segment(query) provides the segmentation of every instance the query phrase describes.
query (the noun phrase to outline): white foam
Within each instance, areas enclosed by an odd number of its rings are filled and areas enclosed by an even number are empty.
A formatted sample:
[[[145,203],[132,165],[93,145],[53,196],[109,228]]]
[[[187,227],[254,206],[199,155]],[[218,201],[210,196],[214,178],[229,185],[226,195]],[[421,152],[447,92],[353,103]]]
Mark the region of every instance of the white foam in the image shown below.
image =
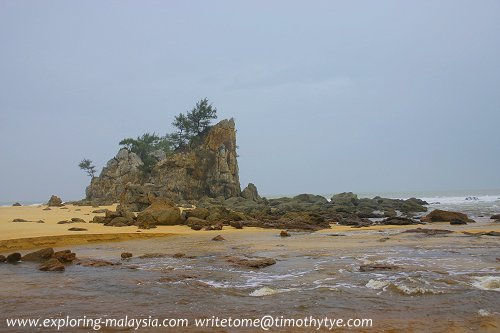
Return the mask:
[[[390,285],[390,282],[370,279],[366,285],[364,285],[368,288],[376,290],[384,289],[386,287]]]
[[[258,297],[266,296],[280,293],[287,292],[292,290],[294,289],[274,289],[267,287],[263,287],[261,288],[256,290],[249,294],[249,296]]]
[[[500,276],[484,276],[482,277],[475,277],[476,281],[471,284],[478,289],[487,290],[500,291]]]

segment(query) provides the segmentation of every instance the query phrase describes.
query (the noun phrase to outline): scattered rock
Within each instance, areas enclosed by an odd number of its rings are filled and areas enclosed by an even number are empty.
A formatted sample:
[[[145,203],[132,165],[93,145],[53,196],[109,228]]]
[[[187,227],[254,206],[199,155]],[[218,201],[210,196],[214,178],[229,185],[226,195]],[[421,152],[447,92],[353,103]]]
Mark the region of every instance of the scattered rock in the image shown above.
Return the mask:
[[[192,225],[191,228],[193,230],[198,231],[202,229],[203,227],[200,225]]]
[[[223,241],[226,239],[224,238],[220,235],[215,236],[217,237],[212,238],[213,241]]]
[[[45,223],[45,221],[41,220],[39,220],[35,223]]]
[[[20,253],[11,253],[13,254],[9,254],[6,258],[6,262],[11,264],[16,263],[20,261],[22,257]]]
[[[423,222],[454,222],[454,224],[459,224],[474,223],[475,221],[471,219],[465,214],[457,212],[448,211],[440,210],[435,210],[420,219]]]
[[[420,233],[431,236],[432,235],[442,235],[446,234],[453,233],[453,231],[444,229],[429,229],[421,228],[417,228],[415,229],[411,229],[403,231],[403,233]]]
[[[500,214],[495,214],[491,216],[490,219],[499,220],[500,220]]]
[[[38,268],[41,271],[63,271],[65,270],[65,266],[56,258],[52,258],[40,264]]]
[[[13,222],[31,222],[29,221],[24,219],[18,218],[16,218],[11,221]]]
[[[18,202],[16,202],[12,205],[13,207],[17,206],[21,206],[23,205]]]
[[[48,260],[53,257],[54,253],[54,252],[53,248],[45,248],[40,250],[26,254],[22,258],[23,261],[29,261],[42,262]]]
[[[378,240],[380,242],[385,242],[391,238],[388,237],[384,237]]]
[[[6,257],[4,255],[0,255],[0,262],[2,262],[2,263],[6,261]]]
[[[361,265],[359,269],[362,272],[367,272],[383,270],[392,270],[399,269],[399,267],[394,265],[384,264],[380,264],[374,263],[376,264],[369,264]]]
[[[121,263],[108,261],[107,260],[97,259],[86,258],[84,259],[78,259],[74,264],[79,265],[85,267],[97,267],[114,266],[121,265]]]
[[[185,253],[175,253],[174,255],[173,253],[173,258],[182,258],[186,256]]]
[[[73,228],[69,228],[68,231],[88,231],[88,229],[79,227],[71,227]]]
[[[227,258],[226,256],[226,261],[234,265],[250,268],[262,268],[276,264],[276,260],[271,258],[256,257],[252,258],[240,257],[228,256]]]
[[[47,204],[50,207],[62,207],[63,205],[62,199],[55,195],[52,195]]]
[[[291,236],[287,231],[283,230],[280,232],[280,237],[289,237]]]
[[[64,220],[57,222],[57,224],[69,224],[74,223],[72,221]]]
[[[168,257],[168,255],[164,253],[149,253],[139,256],[138,258],[142,259],[159,258],[163,258]]]
[[[382,225],[409,225],[422,224],[422,222],[410,218],[404,217],[390,217],[380,221],[381,226]]]
[[[75,218],[71,218],[71,221],[77,223],[86,223],[86,221],[80,218],[79,218],[73,217]]]
[[[121,253],[121,258],[124,259],[128,259],[133,257],[132,253],[128,252],[125,252]]]

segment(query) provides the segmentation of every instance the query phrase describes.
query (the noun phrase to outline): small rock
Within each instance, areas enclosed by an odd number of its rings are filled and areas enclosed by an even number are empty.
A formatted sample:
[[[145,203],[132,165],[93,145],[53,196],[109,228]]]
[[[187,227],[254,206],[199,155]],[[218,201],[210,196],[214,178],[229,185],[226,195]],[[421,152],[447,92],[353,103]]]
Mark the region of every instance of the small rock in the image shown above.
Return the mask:
[[[385,237],[378,240],[380,242],[385,242],[390,239],[389,237]]]
[[[64,220],[57,222],[57,224],[67,224],[74,223],[72,221]]]
[[[127,259],[132,258],[133,254],[132,256],[132,253],[128,252],[125,252],[121,253],[121,258],[123,259]]]
[[[490,219],[496,220],[500,220],[500,214],[495,214],[491,216]]]
[[[139,256],[138,258],[144,259],[155,258],[163,258],[168,256],[167,254],[163,253],[149,253]]]
[[[68,231],[88,231],[88,229],[79,227],[71,227],[73,228],[69,228]]]
[[[280,232],[280,237],[289,237],[291,236],[287,231],[283,230]]]
[[[197,231],[201,230],[203,227],[200,225],[191,225],[191,229]]]
[[[6,261],[6,257],[4,255],[0,255],[0,262],[5,262]]]
[[[75,262],[77,266],[78,265],[85,267],[99,267],[112,266],[121,265],[121,263],[113,262],[105,260],[99,259],[92,259],[88,258],[86,259],[80,259]]]
[[[17,206],[22,206],[19,202],[15,202],[12,206],[14,207]]]
[[[110,212],[111,214],[111,211],[107,209],[96,209],[98,210],[93,210],[92,213],[96,213],[97,214],[102,213],[106,213]]]
[[[42,210],[46,211],[51,210],[51,208],[47,207]]]
[[[71,221],[77,223],[86,223],[86,221],[80,218],[79,218],[73,217],[75,218],[71,218]]]
[[[463,225],[467,224],[467,222],[463,220],[457,219],[452,220],[450,221],[450,225]]]
[[[38,269],[41,271],[63,271],[65,270],[65,266],[56,258],[52,258],[39,265]]]
[[[444,229],[431,229],[417,228],[415,229],[411,229],[403,231],[403,233],[422,233],[428,235],[436,235],[453,233],[453,231]]]
[[[22,257],[20,253],[11,253],[13,254],[9,254],[6,258],[6,262],[11,264],[16,263],[20,261]]]
[[[232,264],[249,268],[261,268],[276,264],[276,260],[269,258],[256,257],[254,258],[236,257],[228,256],[230,257],[226,257],[226,261],[227,261]]]
[[[212,238],[213,241],[223,241],[226,239],[224,238],[220,235],[215,236],[217,237]]]
[[[175,253],[174,255],[173,253],[173,258],[182,258],[186,256],[185,253]]]
[[[66,209],[67,210],[69,208],[62,206],[64,207],[59,208],[62,209]]]
[[[39,220],[35,223],[46,223],[42,220]]]

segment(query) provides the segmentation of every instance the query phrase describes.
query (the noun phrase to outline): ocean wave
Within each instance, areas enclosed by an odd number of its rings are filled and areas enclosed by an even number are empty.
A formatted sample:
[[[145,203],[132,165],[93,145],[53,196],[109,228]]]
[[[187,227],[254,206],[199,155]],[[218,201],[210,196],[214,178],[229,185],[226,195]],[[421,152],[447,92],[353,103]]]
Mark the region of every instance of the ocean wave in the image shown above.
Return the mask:
[[[487,290],[500,291],[500,276],[483,276],[481,277],[475,277],[476,281],[471,284],[478,289]]]

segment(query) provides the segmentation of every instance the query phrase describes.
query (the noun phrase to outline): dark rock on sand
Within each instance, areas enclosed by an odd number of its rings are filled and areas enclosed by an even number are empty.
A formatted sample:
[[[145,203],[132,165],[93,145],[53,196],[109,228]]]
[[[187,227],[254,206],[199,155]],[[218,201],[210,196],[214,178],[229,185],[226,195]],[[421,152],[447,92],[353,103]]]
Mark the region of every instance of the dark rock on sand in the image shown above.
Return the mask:
[[[289,237],[291,236],[287,231],[283,230],[280,232],[280,237]]]
[[[250,268],[262,268],[276,264],[276,260],[271,258],[267,258],[257,257],[250,258],[242,257],[228,256],[227,258],[226,256],[226,261],[234,265]]]
[[[231,223],[230,221],[230,226],[237,229],[243,229],[243,224],[239,221],[232,221]]]
[[[431,236],[434,235],[441,235],[453,233],[453,231],[444,229],[431,229],[421,228],[417,228],[415,229],[411,229],[403,231],[402,233],[419,233]]]
[[[121,258],[124,259],[128,259],[133,257],[133,254],[129,252],[125,252],[121,253]]]
[[[411,225],[422,224],[421,222],[410,218],[402,217],[390,217],[380,221],[380,224],[385,225]]]
[[[62,199],[55,195],[52,195],[47,204],[50,207],[62,207],[63,205]]]
[[[375,263],[377,264],[369,264],[361,265],[358,269],[362,272],[368,272],[384,270],[394,270],[399,269],[399,267],[394,265],[384,264],[379,264]]]
[[[69,224],[74,223],[74,222],[67,220],[63,220],[56,223],[59,224]]]
[[[6,258],[6,262],[9,263],[13,264],[18,262],[20,261],[22,257],[20,253],[11,253],[13,254],[9,254]]]
[[[77,223],[86,223],[86,221],[80,218],[79,218],[73,217],[75,218],[71,218],[71,221]]]
[[[18,218],[16,218],[11,221],[13,222],[31,222],[29,221],[24,219]]]
[[[495,214],[491,216],[490,219],[496,220],[500,220],[500,214]]]
[[[51,210],[51,208],[47,207],[42,210],[46,211]]]
[[[6,261],[6,257],[4,255],[0,255],[0,263],[2,263]]]
[[[440,210],[435,210],[420,219],[423,222],[453,222],[457,224],[461,222],[466,222],[463,224],[470,223],[474,223],[475,221],[471,219],[465,214],[457,212],[448,211]]]
[[[13,206],[23,206],[18,202],[17,202],[12,205]]]
[[[71,227],[73,228],[69,228],[68,231],[88,231],[88,229],[79,227]]]
[[[224,238],[220,235],[215,236],[217,237],[212,238],[213,241],[223,241],[226,239]]]
[[[54,252],[53,248],[45,248],[40,250],[26,254],[22,258],[23,261],[29,261],[42,262],[47,260],[53,257],[54,253]]]
[[[64,264],[60,262],[57,258],[50,258],[50,259],[40,264],[38,268],[41,271],[63,271],[66,269],[65,268]]]

